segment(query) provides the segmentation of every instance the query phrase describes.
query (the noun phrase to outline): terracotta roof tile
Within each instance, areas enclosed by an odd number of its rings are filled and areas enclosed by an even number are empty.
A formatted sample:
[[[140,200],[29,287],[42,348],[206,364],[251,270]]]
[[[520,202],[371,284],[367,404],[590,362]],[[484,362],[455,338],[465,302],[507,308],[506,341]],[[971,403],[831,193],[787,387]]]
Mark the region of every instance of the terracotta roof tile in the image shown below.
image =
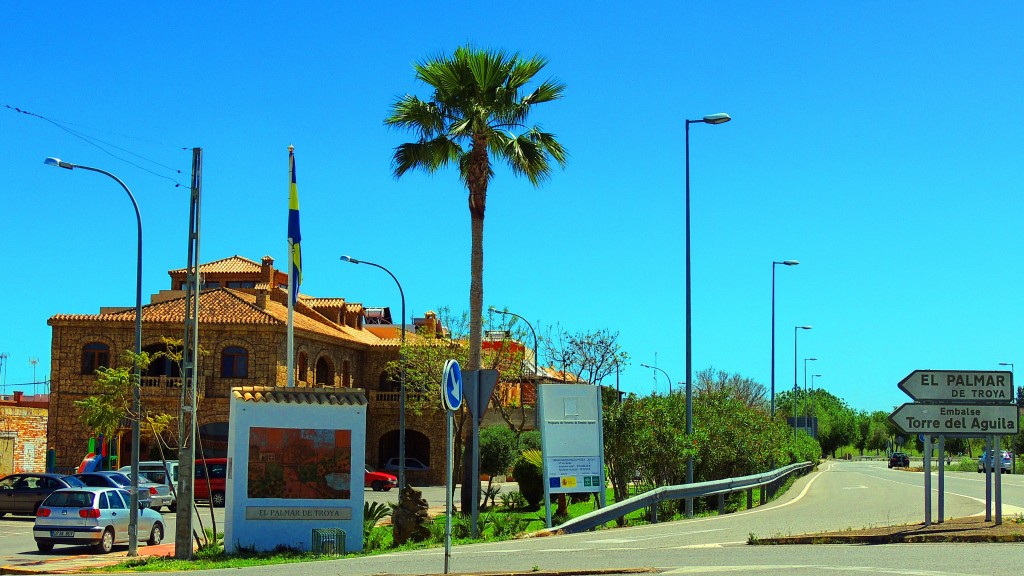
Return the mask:
[[[300,295],[300,299],[304,303],[312,307],[343,307],[347,304],[344,298],[322,298]]]
[[[199,324],[240,324],[287,325],[287,306],[269,298],[265,309],[257,307],[255,294],[224,288],[219,288],[200,292]],[[395,345],[367,331],[334,324],[300,303],[294,316],[295,330],[309,332],[371,346],[391,346]],[[182,297],[166,301],[147,305],[142,308],[143,323],[184,323],[185,299]],[[51,317],[50,321],[112,321],[135,322],[135,311],[133,307],[121,311],[102,314],[59,314]],[[319,319],[312,317],[306,313],[315,314]]]
[[[232,389],[233,397],[244,402],[269,403],[308,404],[346,406],[363,406],[367,404],[366,396],[362,389],[348,388],[333,388],[319,387],[315,388],[293,387],[237,387]]]
[[[199,274],[234,273],[260,273],[262,264],[238,255],[235,255],[230,257],[199,265]],[[187,271],[182,268],[168,271],[171,276],[183,274]]]

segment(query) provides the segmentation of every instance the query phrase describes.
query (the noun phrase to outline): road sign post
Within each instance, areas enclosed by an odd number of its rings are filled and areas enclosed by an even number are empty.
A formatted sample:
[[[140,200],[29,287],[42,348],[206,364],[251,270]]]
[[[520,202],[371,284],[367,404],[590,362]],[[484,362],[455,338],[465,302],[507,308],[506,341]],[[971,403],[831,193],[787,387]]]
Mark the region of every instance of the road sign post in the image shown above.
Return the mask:
[[[446,511],[445,534],[444,573],[448,575],[451,550],[451,538],[453,495],[453,469],[454,451],[453,424],[454,412],[461,408],[463,400],[463,386],[460,366],[456,360],[447,360],[443,372],[441,386],[442,403],[447,412],[446,489]]]
[[[1017,434],[1019,425],[1019,411],[1016,405],[1012,371],[971,371],[915,370],[898,383],[898,387],[917,402],[903,404],[889,416],[890,421],[906,434],[921,434],[924,445],[925,525],[931,525],[931,479],[930,474],[932,435],[939,435],[939,458],[944,458],[945,436],[960,437],[982,437],[998,447],[998,436]],[[996,510],[996,525],[1001,524],[1001,452],[992,449],[992,468],[998,466],[994,480],[994,506]],[[944,506],[944,466],[940,459],[939,470],[939,522],[943,522]],[[986,521],[990,521],[993,496],[990,472],[986,469]],[[990,452],[987,447],[982,457],[987,459]]]

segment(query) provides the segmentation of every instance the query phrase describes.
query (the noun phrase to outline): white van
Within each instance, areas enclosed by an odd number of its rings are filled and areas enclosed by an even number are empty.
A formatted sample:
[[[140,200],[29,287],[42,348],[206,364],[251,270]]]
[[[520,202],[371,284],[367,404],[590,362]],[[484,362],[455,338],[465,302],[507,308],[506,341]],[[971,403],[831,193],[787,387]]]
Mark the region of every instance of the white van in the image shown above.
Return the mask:
[[[147,477],[153,482],[166,485],[170,488],[171,500],[168,509],[172,512],[176,511],[176,495],[178,476],[178,461],[174,460],[168,460],[165,467],[163,461],[141,461],[138,463],[139,471]],[[130,476],[131,466],[123,466],[117,471]]]

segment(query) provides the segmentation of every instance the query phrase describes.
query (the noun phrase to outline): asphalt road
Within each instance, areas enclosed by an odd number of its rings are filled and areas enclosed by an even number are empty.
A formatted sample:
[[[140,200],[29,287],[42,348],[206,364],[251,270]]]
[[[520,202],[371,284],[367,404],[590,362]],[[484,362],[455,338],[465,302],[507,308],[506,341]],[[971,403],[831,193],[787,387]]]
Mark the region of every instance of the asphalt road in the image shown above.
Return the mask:
[[[983,575],[1018,572],[1024,553],[1018,544],[923,544],[871,546],[746,546],[748,535],[769,536],[915,522],[923,520],[923,474],[889,469],[881,462],[831,462],[799,480],[786,495],[764,507],[729,515],[564,536],[555,536],[455,547],[450,561],[451,572],[501,571],[506,573],[557,570],[654,568],[669,574],[846,574],[853,573],[919,575]],[[350,575],[442,573],[444,566],[443,548],[313,563],[247,568],[245,573],[283,576],[318,574],[343,574]],[[947,477],[946,516],[966,516],[983,513],[984,492],[983,475],[972,473],[948,473]],[[35,555],[30,533],[32,520],[0,519],[0,554],[6,559],[25,560]],[[1024,508],[1024,477],[1004,477],[1004,521],[1011,522]],[[438,488],[436,497],[425,491],[429,502],[443,501],[444,489]],[[395,493],[367,493],[367,499],[396,497]]]

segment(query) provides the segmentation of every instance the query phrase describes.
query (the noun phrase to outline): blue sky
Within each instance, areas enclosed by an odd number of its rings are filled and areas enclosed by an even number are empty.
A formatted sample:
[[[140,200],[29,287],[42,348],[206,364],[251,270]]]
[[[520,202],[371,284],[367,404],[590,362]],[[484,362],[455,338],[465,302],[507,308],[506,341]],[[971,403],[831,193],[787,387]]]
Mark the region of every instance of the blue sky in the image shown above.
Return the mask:
[[[88,313],[134,302],[135,219],[122,190],[103,176],[44,167],[47,155],[108,170],[123,178],[137,196],[145,225],[144,293],[170,287],[166,270],[185,266],[188,192],[191,146],[204,148],[202,260],[271,255],[282,270],[286,253],[287,145],[296,145],[305,267],[303,293],[399,308],[395,286],[382,272],[340,263],[340,254],[382,263],[401,280],[412,316],[446,305],[459,312],[468,306],[469,226],[466,193],[454,171],[391,177],[391,149],[412,136],[383,127],[389,104],[404,92],[429,95],[412,77],[412,62],[466,44],[541,54],[551,60],[546,72],[568,85],[564,100],[538,107],[533,120],[558,136],[570,153],[569,165],[539,189],[501,169],[490,187],[485,228],[485,303],[518,312],[539,327],[559,323],[570,331],[615,330],[634,363],[622,373],[622,387],[642,393],[667,388],[664,376],[638,366],[656,363],[677,381],[684,381],[684,119],[727,111],[732,123],[691,127],[693,363],[770,382],[771,261],[798,258],[801,266],[777,269],[777,390],[793,383],[793,325],[814,325],[800,334],[799,358],[816,357],[817,382],[859,409],[889,409],[907,400],[895,384],[914,368],[998,370],[998,363],[1021,361],[1021,191],[1023,6],[1007,2],[972,7],[955,2],[650,2],[636,8],[617,3],[523,1],[511,15],[506,4],[459,2],[415,6],[336,3],[180,3],[147,7],[127,3],[85,8],[73,2],[7,6],[0,104],[32,111],[104,143],[95,147],[52,123],[0,107],[0,168],[7,190],[0,235],[8,266],[0,352],[8,352],[7,387],[32,382],[31,358],[38,358],[37,378],[49,378],[51,341],[46,319],[56,313]]]

